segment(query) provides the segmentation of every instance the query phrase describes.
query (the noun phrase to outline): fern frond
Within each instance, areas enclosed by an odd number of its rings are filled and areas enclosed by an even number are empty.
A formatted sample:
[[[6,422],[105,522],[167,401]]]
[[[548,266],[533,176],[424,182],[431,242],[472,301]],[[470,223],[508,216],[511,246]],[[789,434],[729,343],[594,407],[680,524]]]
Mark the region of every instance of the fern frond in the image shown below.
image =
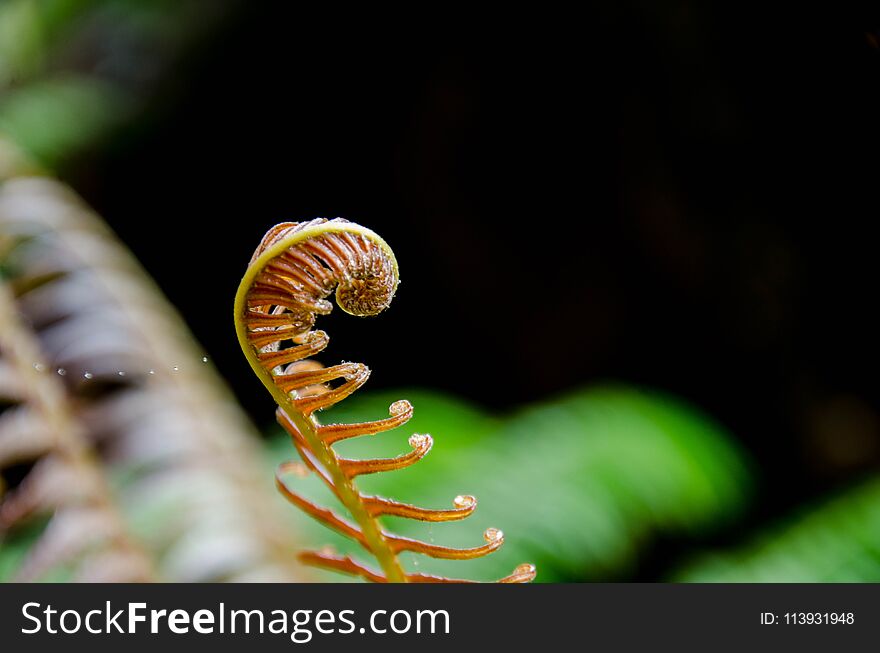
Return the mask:
[[[312,330],[316,316],[329,313],[333,306],[326,300],[335,289],[336,302],[344,312],[360,316],[374,316],[389,306],[398,285],[398,267],[393,253],[386,243],[372,231],[341,219],[319,219],[303,223],[281,223],[267,232],[252,259],[236,295],[235,322],[240,345],[252,368],[278,403],[277,419],[290,436],[304,464],[282,464],[275,479],[283,497],[322,523],[353,540],[376,558],[381,570],[376,572],[350,558],[330,552],[305,552],[299,558],[307,564],[348,573],[375,582],[458,582],[451,579],[404,572],[398,554],[407,551],[444,559],[471,559],[489,554],[504,544],[503,532],[491,527],[484,532],[485,544],[464,549],[445,547],[391,534],[378,521],[385,514],[429,522],[444,522],[466,518],[475,510],[476,500],[470,496],[456,496],[451,510],[424,509],[380,497],[364,495],[355,484],[359,476],[403,469],[420,461],[434,445],[431,436],[417,433],[409,439],[411,451],[392,458],[348,459],[338,455],[332,445],[346,439],[381,433],[402,426],[411,416],[414,408],[405,400],[391,404],[388,418],[357,424],[322,424],[315,413],[335,405],[361,387],[369,378],[369,369],[360,363],[345,363],[325,368],[304,359],[320,352],[329,344],[326,332]],[[316,472],[350,514],[352,522],[306,499],[287,485],[282,476],[288,471],[300,475]],[[529,582],[536,576],[533,565],[522,565],[500,582]]]
[[[118,512],[100,467],[94,458],[79,426],[73,418],[65,395],[56,376],[44,373],[43,354],[18,315],[11,293],[0,277],[0,364],[3,380],[0,390],[0,404],[6,405],[0,414],[0,475],[18,467],[27,469],[23,478],[10,491],[0,494],[0,542],[9,530],[40,517],[49,517],[48,524],[28,551],[12,580],[30,581],[42,578],[51,569],[64,566],[70,569],[74,580],[132,582],[151,580],[153,572],[149,558],[130,535]]]
[[[0,181],[0,266],[14,295],[14,303],[44,355],[45,372],[68,398],[72,418],[118,484],[117,495],[133,531],[155,556],[159,577],[179,581],[307,581],[308,570],[287,555],[295,534],[286,528],[270,483],[263,481],[258,435],[189,334],[188,329],[135,260],[102,222],[70,189],[52,179],[22,176]],[[39,431],[22,424],[19,447],[38,447]]]

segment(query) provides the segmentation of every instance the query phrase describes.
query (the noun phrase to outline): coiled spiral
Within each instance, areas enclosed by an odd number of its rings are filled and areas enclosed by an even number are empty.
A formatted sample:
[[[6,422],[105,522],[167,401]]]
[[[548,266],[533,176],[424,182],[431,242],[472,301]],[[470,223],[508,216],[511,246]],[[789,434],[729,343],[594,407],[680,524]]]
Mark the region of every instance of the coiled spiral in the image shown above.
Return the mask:
[[[389,306],[398,285],[398,268],[393,252],[376,233],[340,218],[330,220],[318,219],[302,223],[282,223],[269,230],[254,254],[236,295],[235,320],[240,344],[253,369],[276,400],[278,421],[288,432],[304,463],[282,463],[275,477],[278,488],[288,500],[318,520],[361,544],[378,562],[382,571],[373,570],[350,558],[325,550],[300,553],[300,559],[305,563],[357,575],[374,582],[470,582],[404,571],[397,556],[405,550],[438,558],[467,559],[483,556],[501,547],[504,533],[492,527],[484,532],[484,545],[466,549],[450,548],[392,534],[383,529],[376,518],[390,515],[432,522],[459,520],[469,516],[476,508],[476,498],[465,495],[455,497],[452,509],[430,510],[380,497],[361,494],[355,483],[357,476],[405,468],[423,458],[434,444],[430,435],[414,434],[409,440],[412,451],[393,458],[358,460],[339,457],[332,448],[336,441],[384,432],[405,424],[413,414],[413,406],[404,399],[391,405],[386,419],[356,424],[321,424],[314,413],[337,403],[361,387],[369,378],[369,369],[361,363],[344,363],[325,368],[308,359],[328,346],[327,333],[312,329],[316,315],[330,313],[332,305],[327,299],[334,290],[339,308],[353,315],[373,316]],[[283,479],[285,474],[303,475],[316,472],[349,511],[353,522],[309,501],[291,489]],[[532,581],[535,567],[526,563],[498,582],[515,583]]]

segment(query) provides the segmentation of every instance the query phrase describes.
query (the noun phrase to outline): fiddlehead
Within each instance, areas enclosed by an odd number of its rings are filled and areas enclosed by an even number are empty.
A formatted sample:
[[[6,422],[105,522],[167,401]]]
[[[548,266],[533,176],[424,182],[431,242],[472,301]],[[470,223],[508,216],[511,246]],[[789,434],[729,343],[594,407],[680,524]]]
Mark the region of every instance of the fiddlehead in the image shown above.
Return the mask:
[[[405,424],[414,412],[410,402],[403,400],[390,405],[388,418],[357,424],[321,424],[315,413],[337,403],[361,387],[369,378],[369,369],[361,363],[344,363],[326,368],[306,359],[322,351],[328,344],[327,333],[312,328],[317,315],[330,313],[332,305],[326,300],[335,289],[336,303],[347,313],[362,316],[376,315],[389,306],[398,285],[398,268],[393,252],[378,234],[342,219],[320,219],[302,223],[282,223],[268,231],[254,254],[236,295],[235,322],[240,345],[257,375],[276,400],[278,420],[289,434],[304,463],[286,463],[279,468],[275,481],[283,496],[320,522],[354,540],[375,557],[382,571],[375,571],[350,558],[323,551],[301,553],[300,559],[307,564],[349,573],[376,582],[468,582],[403,571],[397,555],[407,550],[437,558],[468,559],[483,556],[501,547],[504,534],[494,527],[484,531],[485,544],[466,549],[448,548],[396,535],[383,529],[378,518],[396,516],[430,522],[443,522],[467,518],[477,507],[473,496],[455,496],[452,508],[437,510],[422,508],[381,497],[361,494],[356,483],[357,476],[401,469],[420,461],[433,446],[430,435],[414,434],[409,440],[412,451],[393,458],[356,460],[339,457],[332,446],[345,439],[381,433]],[[289,487],[283,478],[285,474],[301,475],[316,472],[350,513],[353,522],[309,501]],[[500,582],[528,582],[536,576],[533,564],[521,565]]]

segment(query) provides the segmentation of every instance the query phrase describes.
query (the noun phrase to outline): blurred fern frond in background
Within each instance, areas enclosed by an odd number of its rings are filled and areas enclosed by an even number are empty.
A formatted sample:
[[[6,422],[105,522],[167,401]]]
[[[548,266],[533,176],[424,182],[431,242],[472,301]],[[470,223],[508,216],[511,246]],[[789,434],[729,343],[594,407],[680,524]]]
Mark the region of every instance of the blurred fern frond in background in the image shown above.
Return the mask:
[[[75,420],[58,376],[47,374],[39,348],[27,326],[18,318],[12,295],[7,287],[0,282],[0,465],[0,539],[12,528],[30,529],[29,547],[14,547],[13,553],[0,557],[0,577],[26,581],[45,577],[50,570],[55,570],[54,580],[113,581],[144,581],[152,577],[150,560],[131,538],[117,510],[99,462],[94,459],[81,427]]]
[[[0,267],[22,325],[43,354],[29,363],[61,390],[77,430],[88,437],[87,447],[99,458],[132,532],[155,557],[159,577],[186,581],[235,579],[290,580],[304,577],[288,553],[294,534],[279,525],[271,482],[259,475],[259,450],[253,428],[223,386],[184,325],[137,264],[93,213],[66,187],[48,178],[22,177],[0,181],[0,232],[4,249]],[[6,501],[28,491],[27,479],[42,467],[45,450],[33,448],[28,456],[16,455],[14,473],[8,474]],[[2,441],[9,455],[15,455],[16,433],[10,429]],[[7,532],[3,552],[17,536]]]
[[[748,542],[735,549],[704,553],[691,561],[672,576],[672,580],[682,582],[754,582],[758,583],[825,582],[880,582],[880,480],[873,479],[814,506],[801,508],[760,533],[749,538]]]
[[[478,512],[481,520],[501,524],[516,536],[490,558],[477,561],[419,563],[415,557],[408,561],[411,570],[433,573],[455,573],[457,567],[471,565],[473,575],[501,575],[520,560],[529,559],[541,570],[540,581],[621,579],[631,574],[641,555],[658,536],[687,539],[730,524],[746,507],[752,485],[747,463],[722,429],[695,410],[664,396],[623,387],[585,389],[503,418],[492,417],[465,401],[426,390],[393,390],[354,398],[329,410],[327,420],[345,422],[364,420],[382,410],[395,398],[406,397],[417,407],[409,427],[419,432],[433,431],[439,440],[434,452],[421,462],[423,477],[411,469],[362,478],[363,490],[425,505],[445,505],[450,484],[480,498]],[[442,530],[400,519],[395,525],[403,534],[453,546],[465,546],[474,534],[465,523],[444,525]],[[400,435],[388,434],[379,439],[341,443],[345,455],[393,454],[402,444]],[[315,544],[326,541],[327,533],[304,520],[296,522]],[[281,462],[289,445],[286,437],[279,436],[272,444],[271,464]],[[340,551],[353,551],[346,539],[339,537],[332,542]]]

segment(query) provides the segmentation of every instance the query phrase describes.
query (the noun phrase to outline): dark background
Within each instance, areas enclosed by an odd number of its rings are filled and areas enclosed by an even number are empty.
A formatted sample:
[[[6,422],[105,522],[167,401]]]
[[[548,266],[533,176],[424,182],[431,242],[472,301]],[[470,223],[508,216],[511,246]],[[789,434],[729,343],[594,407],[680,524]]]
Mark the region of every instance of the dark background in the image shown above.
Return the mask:
[[[233,338],[232,303],[237,284],[264,231],[279,221],[341,216],[374,228],[392,245],[400,262],[403,284],[389,313],[369,322],[333,315],[323,325],[334,337],[323,361],[359,359],[374,368],[370,388],[419,385],[445,389],[502,412],[574,387],[610,379],[667,390],[700,406],[732,430],[766,472],[761,514],[781,512],[796,501],[847,484],[880,465],[876,291],[877,132],[880,119],[880,24],[871,17],[693,2],[597,4],[576,13],[500,10],[490,14],[436,7],[432,11],[353,15],[340,8],[321,16],[281,3],[232,3],[199,47],[157,89],[136,126],[67,167],[65,175],[122,237],[180,310],[242,402],[260,424],[271,424],[272,400],[258,388]]]

